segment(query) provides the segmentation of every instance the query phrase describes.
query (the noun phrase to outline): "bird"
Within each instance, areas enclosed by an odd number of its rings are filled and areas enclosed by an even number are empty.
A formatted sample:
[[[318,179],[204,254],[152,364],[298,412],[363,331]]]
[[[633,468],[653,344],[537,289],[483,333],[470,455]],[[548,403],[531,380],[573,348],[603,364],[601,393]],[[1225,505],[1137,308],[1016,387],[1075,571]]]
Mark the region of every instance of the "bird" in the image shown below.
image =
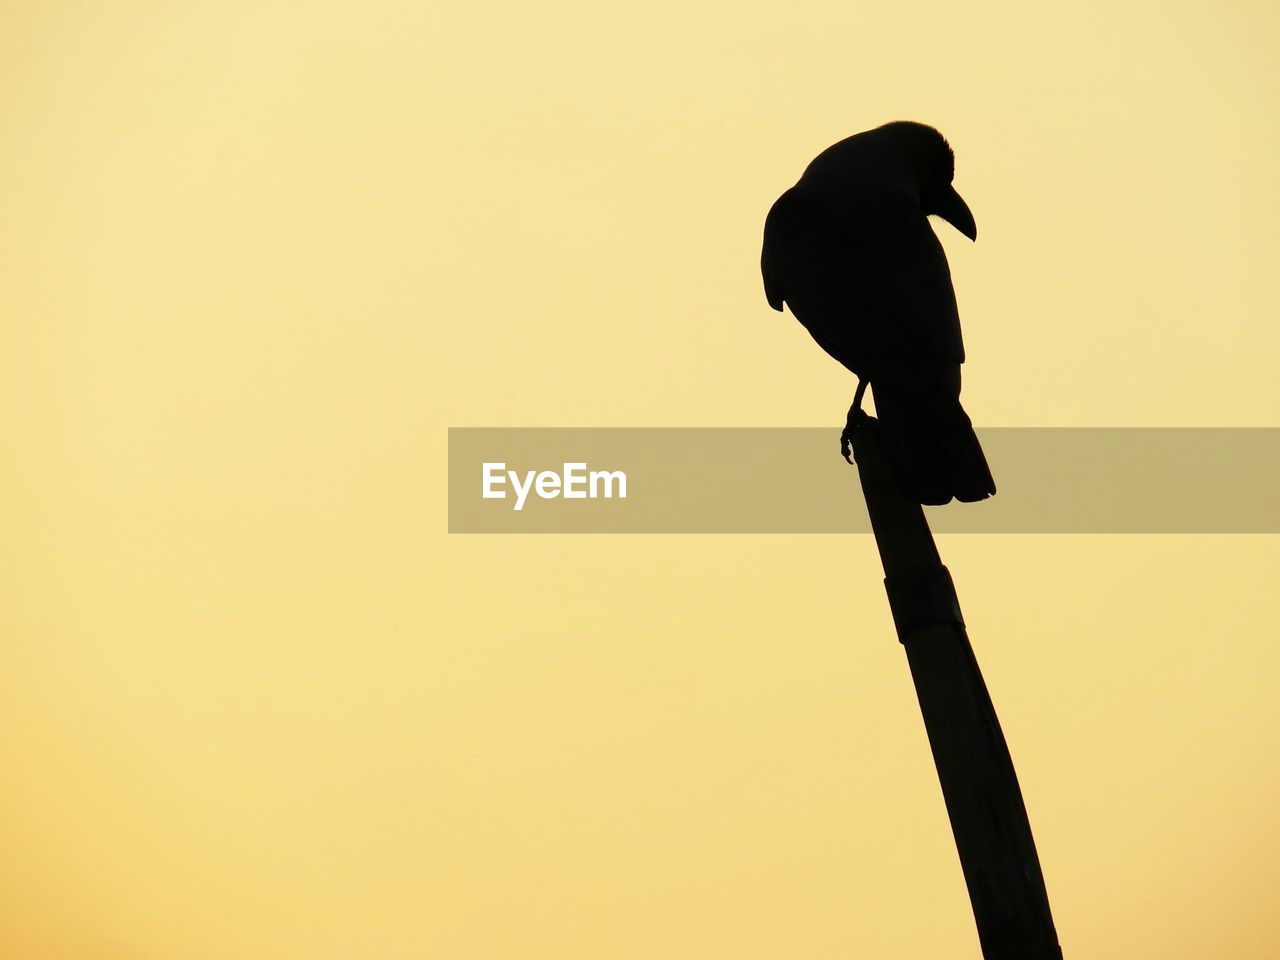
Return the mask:
[[[866,387],[872,390],[880,434],[899,488],[916,502],[929,505],[980,501],[997,491],[981,445],[960,402],[961,370],[965,355],[956,298],[945,253],[927,218],[935,214],[973,241],[978,231],[969,207],[953,186],[956,159],[949,143],[936,128],[912,121],[894,121],[839,141],[817,155],[797,182],[773,203],[765,221],[761,265],[766,300],[778,312],[787,307],[821,348],[859,378],[840,441],[847,460],[853,431],[869,417],[860,409]]]

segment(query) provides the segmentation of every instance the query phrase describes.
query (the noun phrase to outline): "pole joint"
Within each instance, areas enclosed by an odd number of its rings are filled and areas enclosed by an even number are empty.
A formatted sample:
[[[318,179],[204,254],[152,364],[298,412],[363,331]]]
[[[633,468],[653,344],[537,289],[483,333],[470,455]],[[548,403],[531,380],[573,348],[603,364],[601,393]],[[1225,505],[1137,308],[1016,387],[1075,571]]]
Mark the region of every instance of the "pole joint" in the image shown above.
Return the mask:
[[[905,568],[887,577],[884,581],[893,618],[900,642],[905,643],[912,632],[921,627],[939,623],[955,623],[963,626],[964,622],[952,578],[944,565],[933,563]]]

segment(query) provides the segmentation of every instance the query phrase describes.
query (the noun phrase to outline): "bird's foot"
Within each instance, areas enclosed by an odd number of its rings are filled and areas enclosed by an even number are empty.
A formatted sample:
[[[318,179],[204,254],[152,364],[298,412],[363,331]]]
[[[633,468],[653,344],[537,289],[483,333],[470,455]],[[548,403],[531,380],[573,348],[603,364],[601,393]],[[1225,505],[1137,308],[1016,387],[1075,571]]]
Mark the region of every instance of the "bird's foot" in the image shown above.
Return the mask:
[[[841,435],[841,452],[847,462],[852,465],[854,461],[851,457],[851,448],[852,438],[858,426],[870,417],[860,408],[868,384],[867,380],[860,376],[858,384],[853,401],[847,413],[846,425]]]
[[[851,445],[853,436],[859,426],[865,421],[870,419],[869,415],[859,408],[850,409],[846,424],[840,436],[840,445],[841,453],[846,461],[851,464],[855,463],[851,455],[852,449]]]

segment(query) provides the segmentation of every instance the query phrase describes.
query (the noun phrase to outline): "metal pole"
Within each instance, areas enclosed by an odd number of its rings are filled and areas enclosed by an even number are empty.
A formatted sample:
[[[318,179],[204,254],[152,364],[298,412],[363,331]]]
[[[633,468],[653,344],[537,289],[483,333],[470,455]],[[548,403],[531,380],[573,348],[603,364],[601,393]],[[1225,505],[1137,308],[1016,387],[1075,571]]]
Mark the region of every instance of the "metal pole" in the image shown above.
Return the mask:
[[[984,960],[1062,960],[1029,821],[1008,748],[968,638],[951,576],[943,565],[921,507],[902,495],[894,482],[879,439],[874,418],[864,418],[852,435],[855,458],[885,576],[885,584],[898,635],[906,652],[974,913]]]

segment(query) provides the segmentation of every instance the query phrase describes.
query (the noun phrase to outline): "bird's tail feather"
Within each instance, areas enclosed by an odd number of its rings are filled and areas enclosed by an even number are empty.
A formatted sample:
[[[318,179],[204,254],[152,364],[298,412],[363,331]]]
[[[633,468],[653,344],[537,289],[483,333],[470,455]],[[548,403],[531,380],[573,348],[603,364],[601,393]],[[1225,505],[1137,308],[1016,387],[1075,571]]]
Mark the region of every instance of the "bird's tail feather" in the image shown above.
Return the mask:
[[[956,396],[946,394],[914,395],[883,384],[874,384],[876,410],[892,468],[904,492],[921,504],[938,505],[956,499],[967,503],[984,499],[997,491],[984,454],[969,418]]]

